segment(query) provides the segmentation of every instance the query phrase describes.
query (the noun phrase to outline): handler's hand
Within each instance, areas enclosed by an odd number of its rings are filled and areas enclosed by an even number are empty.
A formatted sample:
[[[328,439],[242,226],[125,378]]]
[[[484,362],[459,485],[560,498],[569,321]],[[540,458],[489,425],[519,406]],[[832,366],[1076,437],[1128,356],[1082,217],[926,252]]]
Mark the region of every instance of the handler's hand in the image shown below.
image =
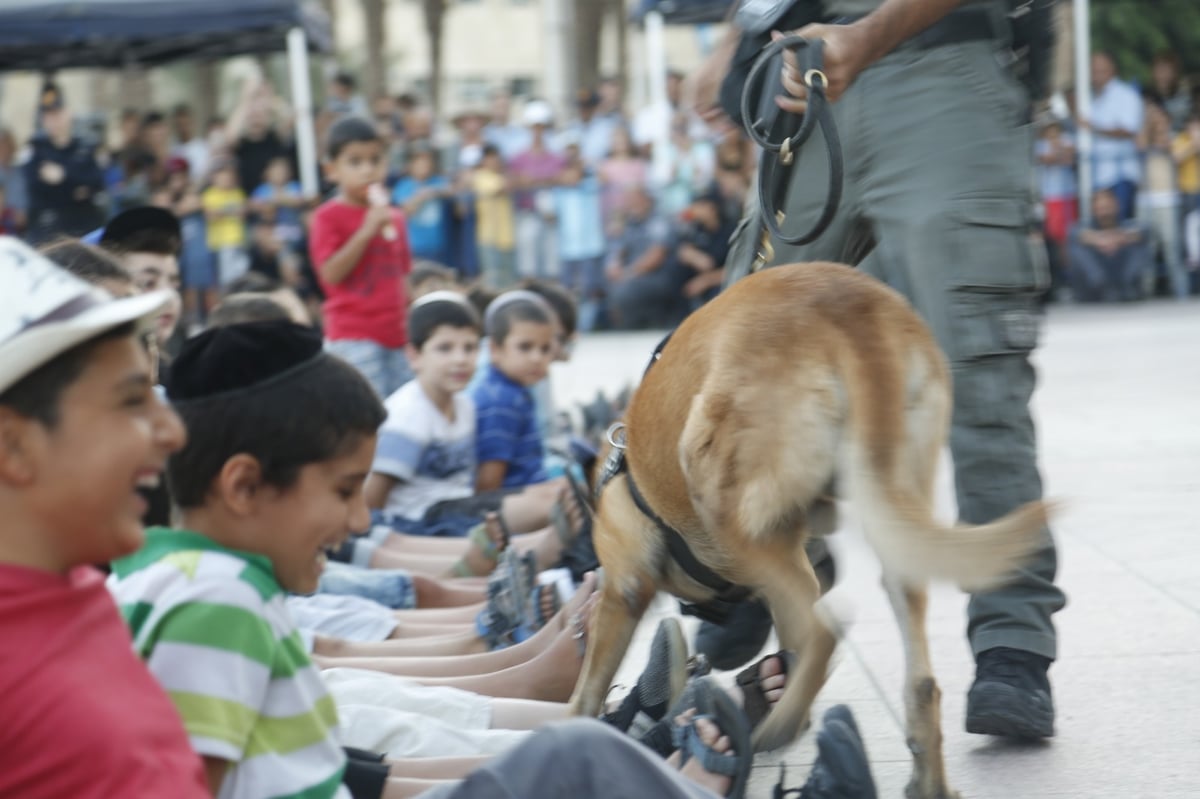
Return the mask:
[[[807,39],[820,39],[824,40],[823,71],[828,81],[826,96],[832,102],[838,100],[869,62],[869,43],[863,29],[854,24],[848,25],[833,25],[813,24],[800,29],[797,34]],[[776,103],[782,110],[802,115],[807,107],[807,88],[804,83],[803,74],[792,51],[784,51],[783,84],[788,96],[777,96]],[[776,41],[785,37],[784,33],[772,32],[772,38]]]

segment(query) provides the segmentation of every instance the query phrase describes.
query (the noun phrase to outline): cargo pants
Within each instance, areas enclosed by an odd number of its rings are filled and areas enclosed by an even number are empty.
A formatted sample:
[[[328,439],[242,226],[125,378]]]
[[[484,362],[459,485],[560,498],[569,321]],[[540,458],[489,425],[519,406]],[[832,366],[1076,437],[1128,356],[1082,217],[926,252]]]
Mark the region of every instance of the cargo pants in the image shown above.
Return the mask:
[[[795,247],[776,241],[770,265],[823,260],[853,263],[903,293],[925,319],[952,366],[954,405],[950,442],[960,520],[984,524],[1042,495],[1035,430],[1028,405],[1037,380],[1030,356],[1037,343],[1039,328],[1038,297],[1049,285],[1041,244],[1033,237],[1031,184],[1032,144],[1026,91],[997,59],[1000,42],[974,41],[923,49],[903,45],[864,71],[833,108],[845,159],[844,196],[832,226],[812,244]],[[974,654],[1000,645],[1056,658],[1056,637],[1052,617],[1066,602],[1055,582],[1058,555],[1048,529],[1034,558],[1008,585],[971,597],[967,635]],[[820,214],[827,191],[828,172],[823,143],[810,140],[795,160],[785,210],[790,229],[806,230]],[[727,281],[747,275],[761,244],[753,191],[751,205],[734,238],[726,269]]]

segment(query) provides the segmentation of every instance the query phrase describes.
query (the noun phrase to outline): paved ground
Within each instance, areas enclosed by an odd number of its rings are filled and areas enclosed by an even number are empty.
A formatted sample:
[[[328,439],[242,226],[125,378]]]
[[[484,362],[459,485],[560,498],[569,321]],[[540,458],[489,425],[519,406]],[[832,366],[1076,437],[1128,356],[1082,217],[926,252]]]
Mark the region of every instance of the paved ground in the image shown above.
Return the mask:
[[[1054,526],[1061,553],[1061,582],[1069,596],[1069,606],[1058,615],[1062,655],[1051,671],[1058,711],[1058,736],[1045,745],[1019,745],[963,732],[964,697],[974,671],[963,633],[965,598],[949,587],[935,588],[930,607],[930,642],[942,691],[946,762],[951,781],[965,796],[980,799],[1072,797],[1200,797],[1200,499],[1200,303],[1163,303],[1130,306],[1057,308],[1051,311],[1038,359],[1043,382],[1035,400],[1047,494],[1067,501]],[[834,538],[843,577],[829,599],[853,624],[817,706],[817,714],[837,702],[850,703],[863,729],[881,797],[901,797],[911,764],[903,742],[900,640],[878,583],[877,565],[850,520]],[[555,392],[562,401],[579,401],[638,377],[658,337],[651,334],[594,335],[580,342],[574,361],[555,373]],[[809,734],[777,756],[760,756],[750,797],[770,797],[780,762],[787,764],[791,786],[802,782],[816,751]],[[657,616],[674,612],[674,604],[661,595],[639,633],[620,676],[630,683],[639,669]],[[939,501],[944,519],[954,518],[950,485],[944,469]]]

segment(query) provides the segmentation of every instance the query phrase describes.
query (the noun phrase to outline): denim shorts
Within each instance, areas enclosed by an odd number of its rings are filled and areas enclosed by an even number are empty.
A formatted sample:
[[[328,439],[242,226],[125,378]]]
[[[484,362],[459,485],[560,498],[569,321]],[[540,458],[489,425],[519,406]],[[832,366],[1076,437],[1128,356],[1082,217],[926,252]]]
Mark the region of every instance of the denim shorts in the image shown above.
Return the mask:
[[[325,594],[354,596],[372,600],[391,609],[411,609],[416,607],[416,593],[412,577],[407,571],[396,569],[370,569],[329,561],[320,580],[318,592]]]
[[[341,358],[356,368],[374,388],[381,398],[385,399],[414,377],[402,348],[388,348],[372,340],[340,339],[325,342],[325,350]]]

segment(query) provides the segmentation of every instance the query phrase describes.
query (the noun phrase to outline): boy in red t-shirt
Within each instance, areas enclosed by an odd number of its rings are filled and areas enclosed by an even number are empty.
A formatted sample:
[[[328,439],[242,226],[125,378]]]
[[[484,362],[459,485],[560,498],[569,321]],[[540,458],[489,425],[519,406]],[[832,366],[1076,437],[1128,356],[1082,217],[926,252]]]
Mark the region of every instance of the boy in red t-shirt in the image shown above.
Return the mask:
[[[326,174],[338,187],[338,195],[320,206],[313,215],[310,237],[310,254],[315,271],[326,296],[324,307],[325,331],[328,349],[358,368],[382,397],[387,397],[412,377],[405,355],[407,306],[405,280],[412,266],[404,215],[390,206],[382,184],[387,168],[385,147],[373,123],[360,117],[346,117],[335,123],[328,132]]]
[[[0,796],[28,799],[209,798],[202,762],[192,750],[175,707],[134,653],[128,631],[96,565],[132,553],[143,544],[142,516],[148,509],[137,488],[157,481],[168,455],[182,446],[185,436],[181,421],[154,393],[151,362],[142,338],[171,297],[163,291],[117,300],[64,271],[13,238],[0,236],[0,425],[0,638],[7,652],[0,669]]]

